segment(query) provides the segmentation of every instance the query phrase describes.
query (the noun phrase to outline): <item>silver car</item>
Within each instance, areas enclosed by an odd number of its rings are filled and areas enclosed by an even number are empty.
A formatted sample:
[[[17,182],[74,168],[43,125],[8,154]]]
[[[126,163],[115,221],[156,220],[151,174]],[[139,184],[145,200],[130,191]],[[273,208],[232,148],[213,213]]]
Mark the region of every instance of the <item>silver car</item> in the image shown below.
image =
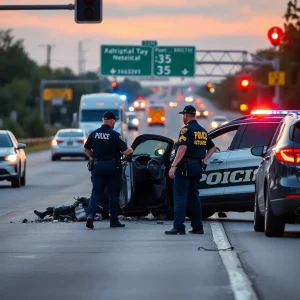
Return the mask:
[[[128,112],[126,113],[128,120],[128,130],[135,129],[133,130],[138,130],[139,128],[139,120],[137,114],[134,112]]]
[[[77,129],[71,128],[73,129],[62,129],[57,132],[51,143],[51,151],[52,161],[56,161],[63,157],[85,157],[88,161],[88,158],[84,152],[84,145],[88,137],[86,132],[81,129]]]
[[[25,186],[26,182],[26,155],[24,150],[26,147],[26,145],[22,143],[18,143],[16,138],[11,131],[4,130],[0,130],[0,181],[7,180],[11,182],[12,187],[18,188],[21,186]]]

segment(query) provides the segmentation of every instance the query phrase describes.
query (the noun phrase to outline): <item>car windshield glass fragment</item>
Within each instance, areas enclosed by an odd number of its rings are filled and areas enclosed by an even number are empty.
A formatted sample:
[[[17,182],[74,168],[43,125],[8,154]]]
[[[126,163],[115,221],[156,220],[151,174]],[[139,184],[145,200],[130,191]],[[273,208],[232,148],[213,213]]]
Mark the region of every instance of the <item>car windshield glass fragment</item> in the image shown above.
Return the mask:
[[[83,132],[79,132],[81,131],[77,132],[76,131],[74,132],[59,132],[58,135],[59,138],[68,137],[82,137],[84,136]]]
[[[80,121],[83,122],[101,122],[104,114],[109,109],[86,109],[81,111],[81,117]],[[113,109],[109,111],[111,111],[115,114],[118,119],[119,117],[119,110],[115,109]]]
[[[5,148],[12,147],[13,145],[8,135],[6,134],[0,134],[0,148]]]
[[[148,154],[151,156],[155,156],[155,151],[159,149],[166,150],[168,146],[168,143],[160,141],[154,140],[148,140],[138,145],[134,151],[134,155],[143,154]]]

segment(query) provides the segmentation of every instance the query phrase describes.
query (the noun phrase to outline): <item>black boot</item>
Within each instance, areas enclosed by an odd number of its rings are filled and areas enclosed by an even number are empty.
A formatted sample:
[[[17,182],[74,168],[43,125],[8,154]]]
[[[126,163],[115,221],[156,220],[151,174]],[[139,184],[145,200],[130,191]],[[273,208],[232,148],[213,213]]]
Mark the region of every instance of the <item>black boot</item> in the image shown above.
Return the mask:
[[[48,211],[44,212],[40,212],[36,210],[34,210],[34,213],[41,219],[45,219],[43,218],[49,214]]]

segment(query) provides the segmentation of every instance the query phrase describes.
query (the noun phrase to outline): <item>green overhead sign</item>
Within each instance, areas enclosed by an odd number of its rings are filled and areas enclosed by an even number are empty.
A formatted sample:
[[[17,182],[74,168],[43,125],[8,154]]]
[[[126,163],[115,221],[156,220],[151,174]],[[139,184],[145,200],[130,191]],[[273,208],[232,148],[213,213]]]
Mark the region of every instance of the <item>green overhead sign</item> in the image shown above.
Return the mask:
[[[136,77],[145,76],[168,77],[194,77],[195,73],[195,62],[196,51],[195,47],[185,46],[134,46],[112,45],[101,45],[101,75],[108,76],[122,76],[127,77],[132,76]]]

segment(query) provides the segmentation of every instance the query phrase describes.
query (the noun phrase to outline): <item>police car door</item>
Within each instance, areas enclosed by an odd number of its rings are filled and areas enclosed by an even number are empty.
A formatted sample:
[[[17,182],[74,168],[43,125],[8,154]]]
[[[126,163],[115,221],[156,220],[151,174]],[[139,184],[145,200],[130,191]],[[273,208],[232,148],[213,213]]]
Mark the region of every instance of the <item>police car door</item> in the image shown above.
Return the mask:
[[[262,158],[252,155],[250,149],[252,146],[261,145],[267,146],[269,143],[279,123],[250,123],[242,125],[242,130],[240,135],[233,146],[227,161],[227,171],[229,172],[228,183],[225,188],[224,195],[247,194],[253,193],[253,201],[255,188],[254,183],[258,167]]]
[[[239,127],[239,125],[232,125],[217,129],[216,129],[208,133],[217,148],[217,150],[211,157],[207,162],[207,167],[205,172],[204,172],[200,181],[200,193],[202,197],[209,196],[216,196],[216,199],[218,199],[218,195],[223,195],[225,189],[224,184],[226,181],[226,175],[227,161],[230,153],[229,149],[231,144],[235,137]]]

